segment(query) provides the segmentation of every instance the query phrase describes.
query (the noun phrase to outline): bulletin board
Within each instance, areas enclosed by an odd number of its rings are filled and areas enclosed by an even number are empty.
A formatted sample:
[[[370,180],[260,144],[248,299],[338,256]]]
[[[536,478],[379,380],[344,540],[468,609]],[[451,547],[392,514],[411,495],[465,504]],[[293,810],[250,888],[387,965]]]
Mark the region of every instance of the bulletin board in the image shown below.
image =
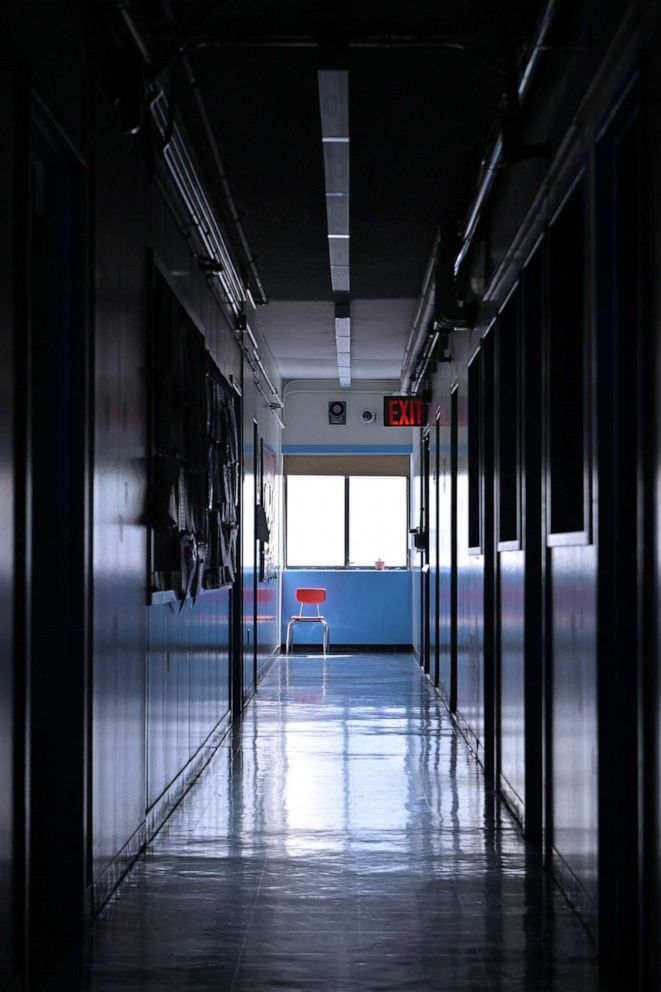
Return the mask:
[[[154,268],[151,333],[150,338],[150,454],[149,459],[148,522],[151,534],[149,571],[151,593],[171,592],[179,601],[195,600],[203,589],[219,588],[233,582],[237,573],[239,482],[238,398],[205,347],[205,337],[158,268]]]
[[[277,564],[278,560],[276,514],[276,488],[277,479],[276,470],[277,466],[275,453],[267,446],[262,441],[260,449],[261,473],[261,500],[265,514],[269,532],[269,543],[260,542],[260,581],[267,582],[277,579]]]

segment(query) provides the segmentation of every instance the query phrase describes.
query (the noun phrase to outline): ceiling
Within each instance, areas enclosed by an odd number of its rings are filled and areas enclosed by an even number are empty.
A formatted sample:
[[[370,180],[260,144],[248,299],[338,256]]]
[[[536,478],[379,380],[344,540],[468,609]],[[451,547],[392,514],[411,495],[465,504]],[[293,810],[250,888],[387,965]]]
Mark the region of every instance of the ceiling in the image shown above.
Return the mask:
[[[178,64],[177,48],[183,44],[196,74],[247,239],[270,303],[257,309],[257,319],[283,378],[336,379],[338,374],[334,322],[335,304],[348,298],[351,315],[351,375],[354,380],[398,378],[434,235],[439,223],[458,229],[468,210],[480,163],[506,79],[533,30],[542,3],[531,0],[353,0],[316,0],[227,0],[220,2],[150,0],[144,11],[170,72],[172,85],[214,199],[222,213],[225,207],[217,169],[200,123],[198,106]],[[331,287],[318,78],[319,69],[348,70],[350,197],[350,294],[334,294]]]

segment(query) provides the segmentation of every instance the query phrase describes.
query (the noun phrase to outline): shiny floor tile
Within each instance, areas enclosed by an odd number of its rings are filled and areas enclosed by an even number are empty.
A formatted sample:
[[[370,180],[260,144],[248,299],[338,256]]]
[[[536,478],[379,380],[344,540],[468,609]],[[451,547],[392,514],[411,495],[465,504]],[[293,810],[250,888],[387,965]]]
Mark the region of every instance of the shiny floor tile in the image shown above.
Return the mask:
[[[88,992],[119,990],[226,992],[451,992],[598,992],[592,947],[575,916],[543,872],[506,811],[485,792],[479,769],[414,660],[408,655],[295,656],[274,666],[243,718],[92,929],[81,985]]]

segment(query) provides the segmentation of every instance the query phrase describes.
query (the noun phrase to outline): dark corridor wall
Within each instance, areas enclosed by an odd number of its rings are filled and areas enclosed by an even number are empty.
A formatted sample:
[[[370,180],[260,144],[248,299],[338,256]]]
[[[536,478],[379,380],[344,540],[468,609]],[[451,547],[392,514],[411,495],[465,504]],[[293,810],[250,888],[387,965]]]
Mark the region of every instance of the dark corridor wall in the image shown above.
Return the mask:
[[[254,382],[231,324],[192,255],[182,224],[155,180],[154,151],[144,134],[126,135],[108,83],[109,38],[98,10],[73,0],[54,4],[18,5],[12,13],[0,77],[0,189],[0,241],[6,261],[0,285],[0,486],[6,518],[15,522],[0,531],[0,697],[2,709],[0,745],[0,988],[22,971],[43,937],[77,926],[105,901],[135,856],[203,766],[229,724],[232,638],[230,627],[232,599],[247,594],[246,613],[256,615],[254,584],[204,592],[193,606],[151,597],[148,548],[149,358],[154,264],[203,336],[205,344],[226,382],[248,380],[242,410],[273,453],[277,475],[281,470],[280,430]],[[72,236],[68,250],[56,252],[47,240],[37,263],[29,255],[40,238],[38,137],[46,134],[75,181],[68,200],[51,201],[61,239]],[[47,467],[57,454],[51,435],[58,433],[72,474],[68,511],[49,516]],[[260,672],[265,671],[279,645],[276,612],[280,568],[277,560],[265,596],[267,617],[260,632]],[[49,313],[48,279],[38,273],[63,273],[66,285]],[[72,566],[81,552],[74,583],[55,565],[63,547]],[[28,537],[49,532],[49,562]],[[49,423],[43,382],[61,401]],[[62,303],[69,291],[79,310],[72,320]],[[78,603],[66,622],[58,603]],[[49,374],[49,347],[63,364]],[[54,841],[54,823],[66,839],[66,850]],[[70,640],[62,633],[71,619],[76,633]],[[244,506],[252,534],[253,501]],[[57,498],[66,497],[66,483],[57,481]],[[75,413],[75,423],[62,428],[62,417]],[[80,365],[68,364],[67,342]],[[27,486],[36,465],[34,491]],[[40,563],[28,586],[31,566]],[[277,370],[267,369],[278,386]]]
[[[96,358],[93,559],[94,563],[93,856],[94,904],[101,904],[148,835],[156,828],[226,727],[230,708],[230,590],[206,591],[196,605],[150,601],[147,589],[147,535],[145,517],[147,446],[147,336],[152,257],[163,270],[173,291],[205,335],[206,345],[225,379],[242,383],[242,358],[226,320],[195,263],[166,202],[147,174],[141,138],[128,138],[121,133],[118,116],[101,91],[96,106],[95,150],[96,308],[95,322]],[[279,431],[250,377],[241,404],[249,427],[255,419],[279,457]],[[244,509],[244,542],[253,540],[252,459],[247,469]],[[248,613],[254,612],[252,563],[243,576],[243,597]],[[263,649],[271,657],[277,645],[273,630]],[[245,698],[254,692],[254,679],[246,677]]]
[[[0,531],[0,794],[3,798],[0,808],[0,986],[4,986],[14,974],[17,966],[15,949],[18,936],[15,927],[15,890],[20,853],[17,849],[14,818],[20,798],[17,794],[14,763],[20,750],[16,711],[14,705],[17,670],[14,647],[17,564],[15,549],[15,533],[10,523],[14,516],[17,475],[14,439],[15,374],[14,331],[17,304],[15,288],[5,265],[0,282],[0,495],[5,521]],[[0,147],[0,255],[10,259],[14,244],[17,206],[11,194],[16,150],[16,116],[18,100],[15,71],[3,58],[0,73],[0,126],[4,137]]]
[[[639,910],[644,906],[643,949],[658,977],[658,903],[661,842],[658,705],[659,477],[659,391],[646,377],[659,361],[658,243],[660,174],[658,33],[645,3],[588,0],[566,5],[532,92],[522,136],[530,144],[550,143],[551,159],[516,157],[499,174],[465,278],[486,299],[474,329],[453,334],[453,360],[432,377],[433,410],[440,415],[429,445],[437,479],[428,510],[439,514],[432,599],[439,602],[439,638],[430,637],[430,675],[438,668],[440,688],[456,706],[460,725],[587,922],[611,956],[631,961]],[[125,136],[107,87],[105,53],[96,48],[98,6],[75,0],[11,4],[0,59],[0,245],[5,262],[0,280],[0,494],[7,521],[0,535],[0,985],[6,985],[21,967],[26,881],[25,761],[37,763],[59,805],[31,820],[32,836],[75,889],[84,872],[88,905],[99,905],[209,752],[209,733],[222,732],[229,707],[230,592],[211,592],[194,607],[150,602],[144,515],[147,475],[147,336],[151,255],[155,254],[182,302],[194,316],[222,373],[243,383],[244,511],[250,516],[257,452],[251,426],[280,459],[280,434],[242,359],[236,340],[154,178],[142,136]],[[31,660],[27,640],[32,603],[26,595],[32,506],[28,497],[27,363],[31,341],[28,191],[30,166],[31,93],[80,170],[86,228],[80,239],[90,267],[79,287],[89,303],[85,324],[92,345],[84,393],[91,403],[85,422],[84,478],[78,480],[91,497],[81,529],[91,573],[87,641],[76,654],[61,639],[52,646],[61,669],[62,720],[75,711],[66,707],[69,676],[87,693],[75,762],[59,765],[55,748],[29,753]],[[548,341],[549,303],[564,296],[544,289],[548,259],[536,264],[535,248],[581,173],[586,179],[587,284],[597,277],[596,244],[631,236],[597,223],[613,212],[597,198],[609,140],[614,148],[622,95],[637,73],[645,158],[643,214],[651,216],[641,271],[652,299],[647,322],[628,305],[614,329],[603,316],[617,300],[590,298],[585,317],[586,447],[581,451],[586,517],[566,541],[550,541],[547,472],[548,384],[561,382],[543,349]],[[516,532],[468,535],[471,500],[498,513],[505,451],[478,471],[476,491],[469,487],[471,448],[495,437],[512,410],[492,402],[511,388],[521,404],[518,481],[526,509]],[[244,529],[247,576],[240,591],[243,626],[239,628],[246,688],[254,678],[256,635],[258,671],[263,671],[278,643],[277,582],[255,584],[251,517]],[[632,501],[631,489],[603,498],[617,466],[630,479],[632,455],[621,442],[639,430],[641,490],[633,492],[640,518],[621,513]],[[609,580],[632,570],[644,593],[644,623],[634,632],[615,617],[632,590]],[[498,313],[517,284],[516,305],[522,339],[513,377],[511,360],[498,363],[509,313]],[[53,816],[79,841],[80,863],[70,865],[49,842]],[[492,425],[471,441],[471,393],[480,397]],[[608,545],[609,526],[628,520],[621,549]],[[619,411],[616,463],[606,448],[615,410]],[[66,805],[68,793],[87,805],[84,826]],[[625,261],[621,256],[613,272],[599,272],[601,286],[616,285]],[[492,629],[484,591],[492,594],[496,611]],[[53,918],[64,904],[60,893],[47,906]],[[417,639],[422,633],[421,610],[414,609]],[[636,980],[635,969],[619,982],[622,989]],[[630,376],[626,386],[617,374],[622,363]]]
[[[556,49],[535,80],[521,115],[522,154],[505,157],[459,279],[460,291],[481,300],[473,328],[451,331],[451,360],[434,365],[429,376],[432,510],[438,515],[428,529],[438,546],[439,635],[429,668],[479,760],[596,939],[615,988],[656,987],[658,968],[659,843],[658,838],[658,608],[649,596],[658,580],[653,562],[658,501],[655,441],[658,419],[651,357],[658,354],[659,326],[648,287],[658,285],[658,229],[647,223],[653,209],[658,212],[658,59],[644,7],[611,4],[599,11],[597,35],[590,33],[590,55],[580,56],[590,19],[566,8],[555,26]],[[414,456],[412,492],[420,491],[421,459]],[[419,615],[422,581],[414,582],[414,616]],[[415,634],[424,663],[421,624]]]

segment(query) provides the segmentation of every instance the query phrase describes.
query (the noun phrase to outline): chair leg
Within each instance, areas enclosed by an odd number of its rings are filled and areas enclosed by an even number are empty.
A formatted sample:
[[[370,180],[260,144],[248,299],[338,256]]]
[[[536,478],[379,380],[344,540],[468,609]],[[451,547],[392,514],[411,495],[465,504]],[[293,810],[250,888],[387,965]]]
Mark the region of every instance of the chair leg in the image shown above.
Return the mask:
[[[291,644],[291,634],[294,621],[290,621],[287,627],[286,640],[286,655],[289,655]]]
[[[329,628],[327,622],[322,622],[323,632],[323,654],[325,658],[328,654],[329,646]]]

